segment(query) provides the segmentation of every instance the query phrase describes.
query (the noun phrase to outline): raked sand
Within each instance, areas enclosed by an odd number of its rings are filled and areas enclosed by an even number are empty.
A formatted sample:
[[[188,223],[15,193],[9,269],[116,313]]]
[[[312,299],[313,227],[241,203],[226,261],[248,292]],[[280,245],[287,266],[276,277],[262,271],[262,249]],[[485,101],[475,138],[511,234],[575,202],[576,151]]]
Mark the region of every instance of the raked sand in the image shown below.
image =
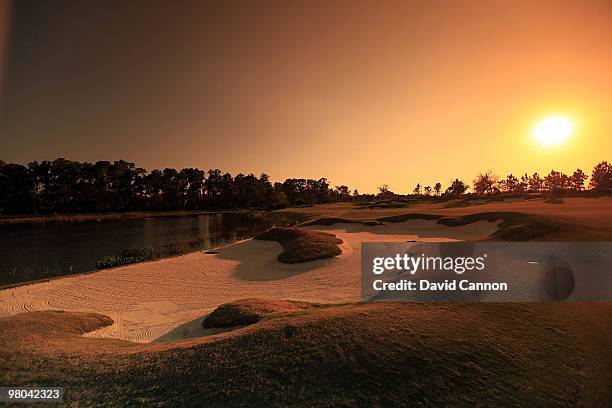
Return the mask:
[[[482,221],[459,227],[441,226],[434,221],[414,219],[405,222],[374,226],[358,224],[339,224],[309,228],[334,233],[345,242],[341,245],[342,253],[336,258],[292,265],[279,263],[276,259],[282,248],[277,242],[247,240],[221,248],[218,254],[207,254],[201,251],[172,258],[126,266],[83,275],[61,278],[50,281],[0,291],[0,316],[40,310],[59,310],[92,312],[110,316],[116,323],[87,335],[117,338],[140,342],[150,342],[161,337],[169,339],[181,338],[181,329],[223,303],[247,297],[264,297],[330,303],[359,301],[360,292],[360,242],[400,242],[408,240],[445,241],[476,239],[487,236],[497,230],[497,223]]]

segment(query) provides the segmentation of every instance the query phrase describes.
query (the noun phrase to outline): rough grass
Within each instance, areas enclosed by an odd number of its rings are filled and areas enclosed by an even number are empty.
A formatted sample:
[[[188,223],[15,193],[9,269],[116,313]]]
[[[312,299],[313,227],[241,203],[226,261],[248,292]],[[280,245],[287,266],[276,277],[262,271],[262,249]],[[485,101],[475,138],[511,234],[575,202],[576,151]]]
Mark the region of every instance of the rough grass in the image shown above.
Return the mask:
[[[354,220],[346,218],[334,217],[326,217],[316,218],[299,225],[302,226],[311,226],[322,225],[327,226],[339,223],[360,223],[371,226],[374,225],[379,225],[385,222],[402,222],[414,219],[436,220],[443,217],[439,215],[419,213],[405,213],[407,214],[402,214],[371,219],[361,220]]]
[[[404,208],[409,206],[419,201],[416,199],[400,199],[398,200],[381,200],[361,202],[353,202],[353,205],[358,208],[361,207],[366,207],[370,209],[383,209]]]
[[[468,207],[472,205],[468,199],[461,199],[459,200],[453,200],[449,201],[443,205],[443,208],[457,208]]]
[[[539,239],[553,233],[560,231],[566,232],[571,238],[571,231],[580,227],[566,220],[542,215],[507,211],[490,211],[456,216],[445,216],[437,214],[417,213],[410,213],[388,216],[366,221],[359,221],[335,217],[326,217],[313,220],[301,225],[332,225],[336,223],[356,223],[360,222],[366,225],[375,225],[386,222],[397,223],[415,219],[426,220],[437,220],[437,223],[451,227],[467,225],[479,221],[495,222],[502,219],[499,228],[490,238],[511,241],[525,241]],[[586,227],[581,227],[583,231]]]
[[[323,217],[317,218],[300,224],[300,226],[304,226],[321,225],[327,226],[332,225],[338,223],[356,223],[361,222],[344,218],[334,217]]]
[[[181,210],[159,211],[139,211],[88,213],[45,214],[41,215],[28,214],[24,215],[15,214],[7,215],[0,215],[0,225],[5,224],[36,223],[66,223],[85,222],[109,220],[120,220],[144,218],[157,217],[188,217],[200,215],[227,213],[251,213],[251,210],[241,210],[229,209],[227,210]]]
[[[82,337],[79,333],[108,324],[108,319],[97,315],[73,313],[39,312],[0,318],[0,383],[19,386],[34,385],[60,385],[66,388],[66,405],[83,406],[300,406],[316,407],[405,406],[529,406],[546,407],[569,406],[609,406],[612,402],[612,343],[612,304],[541,303],[537,304],[377,304],[335,306],[273,314],[245,328],[209,337],[165,344],[137,344],[124,341]]]
[[[217,308],[202,321],[205,328],[224,328],[242,325],[247,325],[255,323],[259,321],[263,318],[274,313],[290,312],[320,307],[320,305],[305,302],[267,299],[251,298],[240,300],[222,305]]]
[[[124,265],[159,259],[172,256],[180,255],[199,250],[204,248],[205,241],[201,239],[170,244],[154,247],[131,248],[122,250],[117,254],[101,257],[96,262],[96,269],[100,270]]]
[[[285,263],[298,263],[307,262],[319,259],[330,258],[341,254],[341,249],[337,246],[343,242],[334,235],[329,233],[292,228],[278,228],[276,227],[256,236],[255,239],[279,242],[284,249],[277,257],[278,261]]]
[[[565,241],[612,241],[612,199],[608,197],[564,197],[564,204],[551,205],[545,202],[541,196],[530,194],[523,199],[516,201],[494,201],[487,203],[476,200],[473,206],[465,207],[445,208],[447,202],[434,200],[425,202],[412,202],[409,211],[401,208],[370,209],[357,203],[342,203],[318,205],[310,209],[295,209],[313,218],[334,218],[351,222],[358,222],[411,213],[427,214],[453,218],[473,213],[498,212],[511,212],[545,217],[561,224],[559,229],[534,238],[532,240]],[[494,236],[493,239],[501,239]]]
[[[310,217],[302,213],[283,210],[278,210],[276,211],[266,212],[252,213],[252,217],[259,217],[264,219],[269,222],[272,226],[281,227],[289,227],[304,222],[310,218]]]
[[[450,226],[459,226],[468,224],[479,221],[484,221],[493,222],[500,219],[503,221],[499,224],[500,229],[491,236],[495,238],[508,241],[527,241],[541,237],[559,230],[564,225],[560,220],[545,216],[513,212],[485,212],[452,217],[439,218],[438,223]]]
[[[434,214],[414,213],[408,213],[406,214],[402,214],[378,218],[378,221],[385,222],[391,222],[395,223],[399,222],[403,222],[415,219],[428,220],[436,220],[442,217]]]

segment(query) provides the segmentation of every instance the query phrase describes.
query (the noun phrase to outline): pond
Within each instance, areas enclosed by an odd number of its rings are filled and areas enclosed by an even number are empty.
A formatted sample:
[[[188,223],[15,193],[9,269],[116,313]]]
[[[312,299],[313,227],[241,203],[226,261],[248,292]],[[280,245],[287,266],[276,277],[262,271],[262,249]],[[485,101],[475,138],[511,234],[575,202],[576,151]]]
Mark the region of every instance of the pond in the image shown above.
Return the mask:
[[[15,283],[50,277],[91,271],[95,270],[97,260],[103,257],[117,254],[123,250],[135,248],[157,247],[197,241],[197,248],[205,249],[247,238],[265,230],[271,226],[269,220],[242,213],[222,213],[191,216],[136,218],[132,219],[95,221],[91,222],[14,224],[0,225],[0,284]]]

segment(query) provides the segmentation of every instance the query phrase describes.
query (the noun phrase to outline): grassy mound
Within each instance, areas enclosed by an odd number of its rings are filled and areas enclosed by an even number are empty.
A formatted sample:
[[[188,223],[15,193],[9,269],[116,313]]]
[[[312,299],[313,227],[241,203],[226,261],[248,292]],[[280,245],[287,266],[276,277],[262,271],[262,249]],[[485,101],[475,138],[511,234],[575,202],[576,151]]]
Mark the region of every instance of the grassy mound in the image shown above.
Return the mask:
[[[383,223],[377,220],[365,220],[361,222],[361,223],[366,226],[373,226],[384,225]]]
[[[56,311],[47,311],[43,312],[27,313],[19,315],[19,331],[36,333],[48,337],[52,337],[76,335],[80,335],[104,327],[109,326],[113,324],[113,320],[106,316],[91,313],[87,313]],[[13,334],[10,329],[11,325],[4,319],[0,321],[0,331],[7,335]],[[28,339],[19,338],[19,336],[7,336],[16,342],[24,341],[27,344]]]
[[[402,208],[407,207],[411,204],[404,202],[382,202],[384,203],[380,203],[374,204],[369,206],[370,209],[378,208],[382,209],[389,208]]]
[[[338,223],[361,223],[368,226],[379,225],[385,222],[393,222],[391,223],[403,222],[415,219],[426,220],[437,220],[443,217],[441,215],[418,213],[409,213],[405,214],[401,214],[365,220],[357,220],[334,217],[325,217],[314,219],[300,225],[305,226],[314,226],[318,225],[329,226]]]
[[[320,305],[305,302],[252,298],[240,300],[222,305],[217,308],[208,316],[204,320],[202,325],[206,328],[223,328],[241,325],[247,325],[255,323],[267,316],[274,313],[278,313],[293,312],[318,307]]]
[[[331,217],[321,218],[310,221],[306,225],[324,225],[328,226],[337,223],[362,223],[366,225],[374,225],[385,222],[397,223],[416,219],[423,220],[436,220],[440,224],[452,227],[466,225],[480,221],[494,222],[500,220],[500,229],[493,234],[491,238],[509,241],[525,241],[539,239],[555,233],[559,233],[553,238],[559,240],[574,239],[573,231],[581,231],[581,240],[587,240],[590,236],[587,227],[572,224],[569,220],[558,217],[507,211],[492,211],[454,216],[445,216],[437,214],[417,213],[408,213],[383,217],[372,220],[361,221]],[[594,235],[593,239],[597,240],[598,236]]]
[[[500,229],[492,235],[495,238],[508,241],[525,241],[538,238],[547,234],[553,233],[561,228],[563,223],[556,219],[544,216],[514,212],[485,212],[454,217],[439,218],[438,223],[450,226],[459,226],[468,224],[479,221],[484,221],[493,222],[501,218]]]
[[[436,220],[442,217],[439,215],[432,214],[412,213],[402,214],[390,216],[379,218],[376,220],[383,222],[391,222],[395,223],[399,222],[403,222],[415,219],[426,220]]]
[[[462,199],[458,200],[452,200],[443,205],[442,208],[459,208],[468,207],[472,205],[468,199]]]
[[[360,222],[344,218],[334,217],[320,217],[322,218],[317,218],[306,222],[301,224],[301,226],[307,226],[320,225],[327,226],[339,223],[356,223]]]
[[[337,246],[343,241],[334,235],[329,233],[292,228],[273,228],[255,237],[255,239],[280,242],[284,250],[277,257],[278,261],[285,263],[300,263],[307,262],[319,259],[330,258],[341,254],[341,249]]]
[[[329,226],[334,224],[343,223],[360,223],[367,226],[371,226],[382,225],[382,223],[379,219],[374,219],[359,221],[344,218],[332,217],[324,217],[320,218],[317,218],[301,224],[301,226],[317,226],[315,225],[324,226]]]
[[[403,208],[408,207],[412,205],[419,200],[411,199],[401,199],[399,200],[381,200],[362,202],[356,202],[352,204],[356,209],[366,207],[370,209],[388,209]]]
[[[80,336],[80,331],[108,323],[96,315],[40,312],[0,318],[0,383],[20,386],[39,384],[61,384],[66,388],[66,405],[161,406],[377,406],[400,407],[409,403],[415,406],[532,406],[545,407],[568,406],[609,406],[612,401],[612,370],[612,328],[609,317],[612,312],[612,304],[543,303],[533,304],[400,304],[379,303],[315,308],[295,313],[277,313],[241,330],[176,343],[142,344]]]

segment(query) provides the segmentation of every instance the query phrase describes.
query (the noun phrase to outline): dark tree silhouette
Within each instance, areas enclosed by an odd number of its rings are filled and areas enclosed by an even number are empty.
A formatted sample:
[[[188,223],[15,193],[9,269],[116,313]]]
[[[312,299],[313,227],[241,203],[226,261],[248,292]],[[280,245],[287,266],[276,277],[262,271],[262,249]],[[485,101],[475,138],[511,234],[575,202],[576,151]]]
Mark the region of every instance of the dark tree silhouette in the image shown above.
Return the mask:
[[[5,212],[10,213],[26,213],[34,211],[34,201],[33,199],[34,185],[31,174],[27,168],[18,164],[5,164],[1,167],[2,173],[0,180],[0,196],[3,201]]]
[[[570,184],[570,180],[568,176],[564,173],[553,170],[544,178],[544,186],[545,190],[553,194],[562,192],[567,191]]]
[[[349,201],[351,200],[351,196],[349,187],[345,185],[340,185],[342,186],[336,186],[334,190],[334,201]]]
[[[509,174],[506,178],[507,179],[502,180],[499,184],[502,190],[505,192],[515,193],[520,191],[521,184],[520,183],[518,179],[513,174]]]
[[[469,187],[462,181],[458,179],[455,179],[447,189],[445,192],[446,195],[453,197],[459,197],[465,193]]]
[[[288,179],[283,182],[272,185],[267,174],[262,174],[258,177],[252,174],[233,176],[218,169],[212,169],[207,172],[196,168],[185,168],[181,170],[170,168],[148,172],[132,163],[121,160],[113,162],[99,161],[94,164],[73,161],[60,158],[54,161],[32,162],[26,166],[0,162],[0,211],[7,214],[28,213],[40,213],[44,214],[141,210],[183,210],[251,208],[272,209],[283,208],[290,205],[313,204],[352,199],[349,186],[341,185],[332,190],[327,179]]]
[[[594,167],[589,185],[591,189],[600,193],[608,193],[612,192],[612,164],[610,164],[605,160]]]
[[[571,189],[574,191],[583,191],[584,189],[584,184],[588,177],[581,169],[577,169],[573,174],[570,179]]]
[[[385,184],[382,185],[378,187],[379,192],[378,197],[384,199],[388,198],[392,198],[394,195],[394,193],[390,191],[390,189],[389,185]]]
[[[494,194],[499,193],[498,183],[499,179],[497,175],[493,174],[492,169],[484,173],[479,173],[473,183],[474,192],[478,195],[490,195]]]
[[[528,191],[529,185],[529,177],[527,173],[524,173],[521,177],[519,185],[519,192],[523,193],[524,192]]]
[[[422,184],[418,183],[417,184],[415,187],[413,191],[416,196],[419,196],[421,193],[421,185]]]
[[[541,192],[543,189],[543,180],[539,175],[537,172],[531,176],[529,180],[528,187],[530,192]]]
[[[434,191],[437,197],[438,196],[439,196],[441,192],[442,187],[441,183],[437,182],[436,183],[434,187]]]
[[[272,184],[268,175],[240,174],[235,176],[217,169],[205,171],[195,168],[153,170],[149,172],[133,163],[122,160],[114,161],[80,162],[59,158],[53,161],[31,162],[26,166],[0,161],[0,214],[32,214],[75,213],[144,210],[154,211],[159,210],[237,209],[242,208],[275,209],[299,205],[307,205],[354,200],[395,199],[399,197],[385,184],[379,187],[379,194],[361,194],[355,189],[351,195],[348,185],[337,185],[332,189],[327,178],[313,179],[294,178]],[[549,192],[553,194],[570,191],[582,192],[588,176],[578,168],[571,176],[552,170],[543,180],[536,172],[530,177],[525,174],[519,179],[510,174],[501,183],[491,171],[479,175],[474,181],[474,192],[479,195],[498,193],[500,187],[506,192]],[[590,190],[602,195],[612,192],[612,165],[604,161],[594,167],[589,185]],[[469,187],[459,179],[455,179],[443,194],[448,197],[461,197]],[[438,197],[443,188],[439,182],[433,186],[433,191]],[[419,182],[413,192],[421,196],[422,187]],[[428,186],[424,190],[427,197],[431,194],[432,188]]]

